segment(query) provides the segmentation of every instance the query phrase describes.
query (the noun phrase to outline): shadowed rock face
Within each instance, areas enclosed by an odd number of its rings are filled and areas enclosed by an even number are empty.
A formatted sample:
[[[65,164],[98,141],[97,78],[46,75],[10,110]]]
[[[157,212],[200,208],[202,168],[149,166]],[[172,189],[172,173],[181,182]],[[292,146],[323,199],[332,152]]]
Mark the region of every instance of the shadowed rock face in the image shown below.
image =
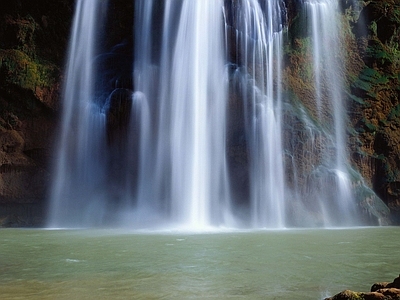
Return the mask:
[[[0,226],[37,226],[42,224],[44,213],[44,203],[50,179],[49,162],[59,102],[59,95],[62,69],[69,32],[70,22],[73,10],[73,1],[50,1],[40,0],[35,3],[27,1],[13,1],[3,5],[0,15],[0,195]]]
[[[53,141],[58,124],[64,65],[68,46],[72,18],[76,0],[39,0],[34,3],[29,1],[10,1],[3,5],[0,14],[0,214],[0,226],[37,226],[43,224],[46,202],[51,175],[51,165],[53,149]],[[108,41],[101,50],[106,54],[111,53],[123,57],[132,53],[132,46],[125,40],[132,36],[133,1],[112,0],[109,6],[109,20],[107,21],[104,39]],[[127,71],[123,74],[112,74],[108,77],[109,83],[99,82],[102,87],[99,91],[108,95],[116,88],[131,88],[131,79],[125,77],[131,62],[119,60]],[[110,118],[110,131],[119,131],[114,128],[125,121],[115,121],[116,113],[126,117],[126,113],[115,112],[120,105],[113,99],[114,110]],[[124,44],[124,47],[116,47],[115,44]],[[114,68],[120,67],[114,64]]]
[[[63,68],[74,4],[72,0],[40,0],[36,1],[9,1],[0,12],[0,218],[14,216],[1,226],[38,225],[43,217],[43,210],[50,178],[50,160],[60,103],[59,99]],[[347,67],[342,70],[348,89],[350,120],[348,129],[352,163],[363,177],[365,181],[390,208],[393,223],[400,223],[400,79],[399,41],[400,5],[395,0],[378,0],[359,3],[362,8],[360,17],[352,12],[353,1],[343,1],[343,22]],[[124,71],[108,75],[109,82],[98,83],[104,88],[98,89],[104,100],[111,95],[108,134],[110,146],[120,143],[129,119],[130,104],[128,100],[132,91],[129,62],[133,47],[131,43],[133,18],[133,1],[121,0],[110,0],[110,16],[108,20],[102,59],[106,61],[112,56],[122,58]],[[310,116],[315,115],[315,108],[311,105],[314,90],[304,79],[304,67],[311,58],[303,51],[307,46],[306,31],[299,22],[300,0],[285,0],[289,38],[288,43],[291,50],[286,52],[285,88],[289,95],[293,95]],[[239,204],[248,194],[248,179],[246,141],[242,139],[241,124],[243,120],[236,120],[234,115],[230,115],[228,134],[230,168],[237,169],[231,179],[234,184]],[[295,114],[284,114],[293,126],[285,131],[285,145],[293,148],[292,156],[286,158],[286,166],[292,158],[303,168],[305,175],[312,164],[318,164],[319,156],[307,157],[308,141],[305,137],[305,126]],[[239,101],[233,89],[230,93],[229,109],[236,112]],[[313,145],[317,154],[324,141],[314,140]],[[300,182],[295,183],[305,186],[309,177],[300,177]],[[231,53],[232,60],[240,60],[240,53]],[[294,184],[289,167],[287,179],[290,184]],[[237,1],[226,1],[226,5],[237,5]],[[290,143],[295,139],[303,141],[295,145]]]

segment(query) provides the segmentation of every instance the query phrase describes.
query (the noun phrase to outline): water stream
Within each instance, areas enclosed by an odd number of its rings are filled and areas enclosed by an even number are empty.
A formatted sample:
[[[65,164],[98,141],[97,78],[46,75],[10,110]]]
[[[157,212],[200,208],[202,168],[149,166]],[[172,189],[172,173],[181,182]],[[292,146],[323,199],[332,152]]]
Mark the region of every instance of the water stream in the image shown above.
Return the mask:
[[[53,227],[59,224],[66,226],[87,226],[99,223],[104,212],[104,198],[107,194],[103,184],[107,179],[103,156],[106,151],[105,130],[105,115],[101,108],[94,102],[95,86],[95,76],[96,70],[93,61],[97,53],[97,36],[104,10],[105,1],[100,2],[95,0],[81,0],[76,2],[76,11],[72,28],[63,98],[63,112],[56,150],[57,155],[51,194],[49,213],[49,226]]]

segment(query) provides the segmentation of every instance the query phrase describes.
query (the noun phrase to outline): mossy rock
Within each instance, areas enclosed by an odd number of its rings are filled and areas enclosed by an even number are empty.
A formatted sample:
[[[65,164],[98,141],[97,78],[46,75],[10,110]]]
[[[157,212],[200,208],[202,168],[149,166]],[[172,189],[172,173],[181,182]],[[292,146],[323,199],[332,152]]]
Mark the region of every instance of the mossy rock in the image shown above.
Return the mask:
[[[14,85],[26,90],[30,90],[35,93],[37,87],[51,87],[57,78],[55,74],[58,70],[53,64],[43,64],[36,61],[20,50],[12,49],[0,49],[0,82],[4,83],[2,90],[8,85]]]

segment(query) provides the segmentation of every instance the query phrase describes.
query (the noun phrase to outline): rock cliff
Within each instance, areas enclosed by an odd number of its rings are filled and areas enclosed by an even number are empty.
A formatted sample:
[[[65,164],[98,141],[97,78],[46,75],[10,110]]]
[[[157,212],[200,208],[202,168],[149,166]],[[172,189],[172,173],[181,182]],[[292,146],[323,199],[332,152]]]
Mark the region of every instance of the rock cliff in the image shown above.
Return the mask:
[[[380,218],[383,223],[399,224],[399,216],[399,123],[399,54],[398,50],[400,33],[399,29],[400,3],[391,0],[375,1],[343,1],[341,3],[341,30],[342,50],[344,63],[339,68],[339,76],[343,79],[346,108],[349,115],[347,123],[348,142],[351,164],[354,171],[353,186],[357,189],[358,197],[362,200],[357,204]],[[287,97],[291,99],[291,104],[299,111],[288,113],[289,123],[296,125],[286,130],[285,149],[289,149],[290,159],[295,161],[303,172],[300,177],[300,185],[306,185],[311,173],[310,166],[320,165],[320,148],[327,144],[324,135],[306,137],[310,128],[324,125],[315,121],[317,117],[315,104],[315,93],[309,68],[313,58],[310,49],[310,35],[304,23],[304,10],[300,9],[299,1],[289,1],[290,17],[288,32],[288,45],[285,51],[286,65],[284,72]],[[322,116],[317,116],[324,122],[329,123],[331,116],[327,110],[322,109]],[[315,123],[311,126],[302,120],[302,115],[306,115],[308,119]],[[294,173],[289,168],[289,183],[293,180],[290,175]],[[321,82],[322,85],[329,86],[330,82]],[[385,207],[379,199],[383,200],[390,210]],[[300,141],[292,147],[293,140]],[[314,149],[308,144],[311,139]],[[322,98],[322,108],[326,104]]]
[[[0,226],[37,226],[42,224],[47,190],[50,178],[49,161],[56,124],[64,58],[67,47],[67,42],[72,10],[72,1],[40,1],[33,3],[26,1],[13,1],[3,6],[0,15]]]
[[[5,5],[0,14],[0,226],[18,226],[41,225],[43,221],[51,170],[50,163],[53,143],[58,117],[63,68],[74,5],[74,0],[39,0],[34,2],[19,0]],[[400,224],[400,4],[395,0],[382,0],[360,1],[341,0],[342,8],[343,47],[346,62],[340,70],[346,84],[347,109],[350,117],[348,121],[349,145],[352,166],[361,179],[355,180],[355,185],[362,181],[363,187],[359,192],[366,194],[361,205],[370,213],[385,217],[385,223]],[[312,86],[307,81],[307,66],[311,58],[307,50],[309,39],[299,16],[302,12],[300,0],[286,0],[288,37],[285,53],[285,92],[297,111],[285,115],[294,126],[285,130],[285,147],[290,150],[290,158],[301,164],[304,174],[296,184],[307,185],[309,166],[318,164],[319,155],[307,156],[307,141],[294,145],[289,142],[304,135],[304,125],[299,116],[306,113],[312,120],[316,113],[311,101],[314,93]],[[110,44],[121,42],[127,34],[132,34],[130,28],[132,13],[132,1],[113,0],[110,7],[114,15],[109,25]],[[247,158],[241,144],[229,149],[237,167],[247,164]],[[383,206],[376,205],[378,197],[390,208],[390,215]],[[293,184],[290,167],[287,167],[288,182]],[[248,185],[243,178],[235,178],[236,183]],[[234,127],[238,122],[232,122],[232,133],[241,129]],[[325,142],[316,140],[316,150]],[[122,6],[128,7],[125,12],[118,8]],[[236,101],[232,98],[230,102],[234,106]]]

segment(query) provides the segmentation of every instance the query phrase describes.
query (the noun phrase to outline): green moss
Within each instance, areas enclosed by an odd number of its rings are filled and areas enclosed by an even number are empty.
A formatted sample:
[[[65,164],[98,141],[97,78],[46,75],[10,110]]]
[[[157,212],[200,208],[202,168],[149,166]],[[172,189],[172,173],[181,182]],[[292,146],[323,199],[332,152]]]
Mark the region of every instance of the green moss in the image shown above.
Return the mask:
[[[400,67],[400,57],[399,40],[400,32],[397,30],[395,30],[393,36],[386,42],[384,44],[377,40],[375,40],[367,47],[366,52],[367,56],[372,59],[376,61],[382,65],[387,66],[384,68],[390,72],[390,68],[392,70],[398,71]]]
[[[364,120],[364,123],[367,128],[372,132],[373,132],[377,131],[378,127],[377,129],[377,126],[376,126],[368,121],[369,120]]]
[[[388,53],[383,44],[376,40],[367,47],[366,52],[367,56],[374,59],[382,64],[391,63],[392,61],[392,56]]]
[[[397,105],[393,107],[388,115],[387,119],[390,120],[394,120],[400,117],[400,104]]]
[[[393,36],[392,38],[387,45],[388,51],[391,57],[391,61],[394,69],[399,70],[400,68],[400,53],[399,44],[395,39]],[[396,35],[400,35],[400,31],[399,33]]]
[[[355,300],[364,300],[364,293],[351,291],[350,290],[346,290],[336,295],[329,299],[336,300],[342,299]]]
[[[383,166],[385,173],[385,180],[387,183],[396,182],[400,176],[400,170],[396,169],[393,168],[387,160],[388,159],[384,159],[383,162]]]
[[[352,94],[346,92],[346,93],[350,99],[356,102],[357,103],[362,104],[360,105],[364,105],[366,104],[364,100],[363,99]]]
[[[15,85],[28,90],[35,92],[36,87],[49,87],[54,83],[56,67],[50,64],[41,63],[32,59],[22,51],[14,49],[0,49],[0,81],[5,83],[7,85]]]
[[[352,86],[354,88],[359,89],[365,92],[369,96],[373,98],[377,98],[377,92],[380,90],[385,88],[390,83],[389,76],[385,74],[382,74],[378,71],[372,68],[366,67],[360,72],[358,77],[353,81]],[[355,97],[350,96],[351,99],[360,103]]]
[[[369,27],[372,32],[376,37],[377,34],[377,23],[374,21],[372,21]]]
[[[367,92],[371,91],[372,87],[372,84],[363,80],[360,78],[359,78],[353,82],[352,86],[355,88],[357,88]]]
[[[367,67],[362,70],[359,77],[362,81],[363,80],[370,82],[374,84],[387,84],[389,81],[387,77],[379,73],[377,70],[370,68]]]

